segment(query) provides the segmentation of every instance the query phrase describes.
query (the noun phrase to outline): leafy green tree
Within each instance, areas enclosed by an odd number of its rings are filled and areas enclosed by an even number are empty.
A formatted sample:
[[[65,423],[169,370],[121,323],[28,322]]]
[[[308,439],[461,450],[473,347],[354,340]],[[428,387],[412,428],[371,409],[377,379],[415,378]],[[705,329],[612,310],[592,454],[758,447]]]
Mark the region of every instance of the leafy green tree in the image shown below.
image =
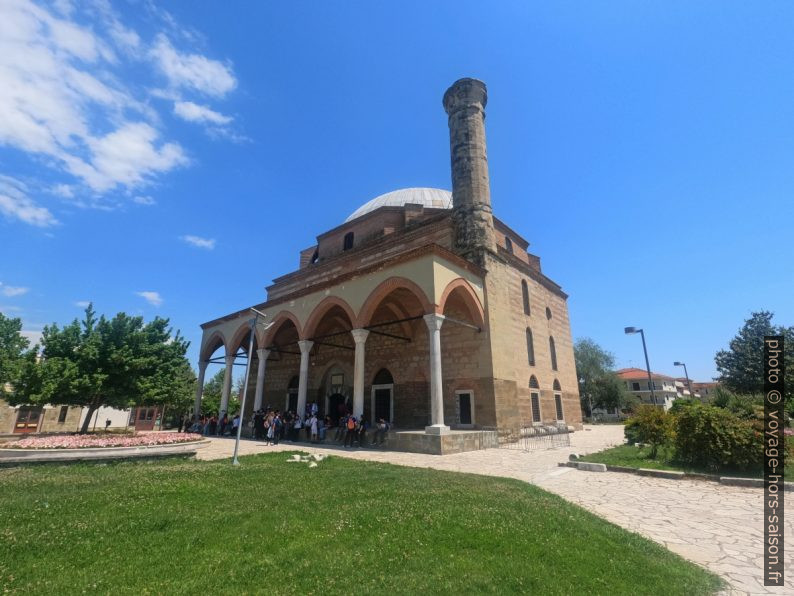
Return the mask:
[[[35,356],[35,351],[26,352],[29,346],[29,341],[21,334],[22,324],[21,319],[7,317],[0,312],[0,397],[5,396],[7,384],[11,385],[18,384],[20,373],[26,359]]]
[[[81,432],[86,432],[93,414],[101,405],[123,409],[136,404],[153,403],[165,403],[179,395],[184,396],[188,387],[186,369],[190,367],[185,357],[189,343],[182,338],[179,333],[173,334],[167,319],[157,318],[145,324],[142,317],[132,317],[120,312],[112,320],[102,316],[97,319],[93,306],[88,305],[83,321],[76,320],[62,328],[55,324],[45,327],[42,338],[42,358],[40,364],[26,361],[19,388],[12,396],[11,403],[56,403],[87,407],[88,411]]]
[[[661,408],[651,405],[640,405],[626,424],[625,433],[630,442],[638,442],[647,444],[651,447],[650,458],[656,458],[659,447],[669,442],[674,437],[673,428],[674,418]]]
[[[204,416],[218,415],[220,409],[225,370],[221,369],[208,381],[205,383],[203,391],[201,411]],[[228,410],[229,414],[238,411],[240,406],[238,397],[233,390],[229,400]]]
[[[794,395],[794,327],[776,326],[772,324],[773,313],[768,311],[754,312],[731,341],[727,350],[720,350],[715,357],[716,366],[720,376],[718,381],[733,392],[742,395],[759,395],[763,393],[763,338],[768,335],[783,335],[785,344],[784,360],[786,369],[785,382],[787,396],[789,403]]]
[[[592,416],[591,403],[593,408],[615,408],[622,409],[631,404],[633,396],[627,392],[624,384],[612,370],[615,365],[614,356],[589,338],[581,338],[574,344],[574,351],[580,397],[582,402],[582,408]]]

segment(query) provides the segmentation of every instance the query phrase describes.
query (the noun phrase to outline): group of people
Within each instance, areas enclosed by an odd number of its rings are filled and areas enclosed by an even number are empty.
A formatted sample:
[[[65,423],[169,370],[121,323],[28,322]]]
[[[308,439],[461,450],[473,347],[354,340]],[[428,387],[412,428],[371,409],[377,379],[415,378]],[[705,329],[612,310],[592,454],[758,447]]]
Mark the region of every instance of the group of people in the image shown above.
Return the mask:
[[[375,428],[371,429],[368,421],[362,417],[357,417],[347,413],[334,420],[329,416],[322,416],[318,413],[316,403],[312,403],[307,406],[306,414],[302,417],[293,411],[282,412],[271,408],[261,409],[254,412],[251,422],[253,439],[276,445],[281,441],[286,440],[297,442],[304,440],[313,443],[325,442],[328,434],[328,429],[336,428],[332,441],[345,447],[367,447],[368,434],[373,430],[371,441],[372,446],[382,445],[386,439],[391,425],[383,418],[379,419]],[[195,432],[208,436],[235,436],[242,421],[239,414],[235,414],[230,421],[228,414],[224,413],[219,417],[213,415],[192,419],[184,419],[179,432],[184,428],[186,432]]]

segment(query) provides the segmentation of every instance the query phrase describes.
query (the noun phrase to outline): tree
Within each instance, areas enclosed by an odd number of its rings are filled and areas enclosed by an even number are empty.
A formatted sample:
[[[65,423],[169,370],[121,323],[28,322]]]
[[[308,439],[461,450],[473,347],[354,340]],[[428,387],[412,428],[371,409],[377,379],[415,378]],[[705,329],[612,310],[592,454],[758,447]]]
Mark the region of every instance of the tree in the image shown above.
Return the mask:
[[[168,319],[157,318],[145,324],[142,317],[131,317],[124,313],[119,313],[109,320],[103,316],[97,319],[92,305],[88,305],[82,322],[76,320],[62,328],[55,324],[45,327],[42,338],[42,359],[38,365],[27,359],[18,389],[12,396],[12,403],[55,403],[81,406],[89,408],[81,432],[86,432],[93,414],[101,405],[123,409],[136,404],[151,403],[164,403],[186,393],[186,367],[190,369],[185,356],[189,343],[170,329]]]
[[[614,356],[589,338],[582,338],[575,343],[574,351],[580,397],[582,401],[582,408],[592,416],[591,407],[610,408],[623,408],[631,403],[631,397],[626,390],[625,385],[612,370],[615,365]]]
[[[206,416],[218,415],[220,409],[225,370],[221,369],[208,381],[205,383],[202,396],[202,400],[201,413]],[[230,397],[227,412],[233,412],[239,411],[239,399],[233,391]]]
[[[658,448],[672,439],[673,435],[673,419],[671,415],[654,405],[640,405],[626,425],[625,432],[631,443],[636,442],[647,444],[651,447],[650,458],[655,459],[658,452]]]
[[[720,376],[718,380],[733,392],[742,395],[759,395],[763,393],[763,341],[765,335],[783,335],[785,346],[784,361],[786,369],[785,380],[786,396],[790,401],[794,393],[794,327],[776,326],[772,324],[773,313],[768,311],[754,312],[731,341],[727,350],[720,350],[715,357],[716,366]]]
[[[6,392],[6,384],[13,385],[18,383],[20,373],[26,359],[35,356],[35,350],[26,351],[29,346],[29,341],[21,334],[22,324],[20,318],[10,318],[0,313],[0,396],[4,396]]]

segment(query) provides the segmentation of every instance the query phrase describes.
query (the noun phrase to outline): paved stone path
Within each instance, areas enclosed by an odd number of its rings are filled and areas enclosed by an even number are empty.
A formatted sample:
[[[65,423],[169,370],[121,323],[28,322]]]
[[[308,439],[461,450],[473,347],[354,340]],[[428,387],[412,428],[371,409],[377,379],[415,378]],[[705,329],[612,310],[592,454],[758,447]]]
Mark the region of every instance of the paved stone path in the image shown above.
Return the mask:
[[[356,459],[520,479],[544,488],[622,527],[647,537],[724,577],[732,585],[731,594],[794,594],[794,556],[794,513],[786,517],[785,538],[789,548],[786,569],[786,588],[763,587],[763,490],[756,488],[730,487],[707,481],[671,480],[610,472],[598,473],[558,467],[558,463],[567,460],[570,453],[590,453],[622,442],[622,425],[597,425],[573,434],[570,448],[529,452],[507,449],[494,449],[441,456],[285,443],[275,447],[252,441],[241,441],[240,455],[298,449],[305,452],[331,454]],[[210,446],[198,452],[199,459],[219,459],[231,457],[234,445],[233,440],[212,438]]]

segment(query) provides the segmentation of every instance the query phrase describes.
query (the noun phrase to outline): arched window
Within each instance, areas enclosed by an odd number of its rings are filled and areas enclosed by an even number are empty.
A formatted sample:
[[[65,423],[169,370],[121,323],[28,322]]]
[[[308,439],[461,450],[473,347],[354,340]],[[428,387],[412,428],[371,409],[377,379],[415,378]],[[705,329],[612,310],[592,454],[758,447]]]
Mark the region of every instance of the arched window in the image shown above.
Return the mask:
[[[548,320],[551,320],[552,318],[552,312],[550,308],[548,307],[546,307],[546,316]]]
[[[522,291],[523,307],[525,315],[530,315],[530,306],[528,285],[526,280],[522,280],[521,285],[522,283]]]
[[[509,237],[505,236],[505,245],[508,252],[513,253],[513,245],[511,240]]]
[[[353,248],[354,240],[354,234],[353,232],[349,232],[344,236],[344,240],[343,249],[345,251]]]
[[[376,374],[373,380],[373,385],[386,385],[394,383],[393,378],[391,374],[388,369],[382,368]]]
[[[551,364],[553,370],[558,370],[557,363],[557,358],[554,338],[551,335],[549,338],[549,345]]]
[[[530,391],[531,409],[532,423],[539,423],[541,420],[540,403],[539,398],[540,394],[539,389],[539,384],[536,377],[532,375],[529,383]]]
[[[561,391],[561,385],[556,378],[553,383],[553,388],[555,392],[554,396],[555,402],[556,417],[557,421],[564,421],[564,415],[562,403],[562,397],[560,393],[555,393]]]
[[[535,358],[533,337],[531,329],[527,327],[526,332],[526,337],[527,349],[528,361],[530,366],[535,366]]]

